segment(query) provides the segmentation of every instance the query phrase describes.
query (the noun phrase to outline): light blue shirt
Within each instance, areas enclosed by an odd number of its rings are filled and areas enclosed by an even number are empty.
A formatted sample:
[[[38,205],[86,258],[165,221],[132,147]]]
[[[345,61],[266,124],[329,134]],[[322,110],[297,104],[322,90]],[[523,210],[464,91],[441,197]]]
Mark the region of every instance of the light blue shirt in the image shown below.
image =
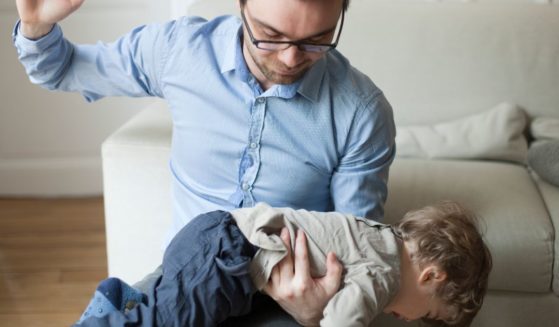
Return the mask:
[[[173,178],[174,227],[172,235],[198,214],[216,209],[229,210],[240,207],[252,207],[258,202],[266,202],[272,206],[321,211],[337,211],[382,220],[389,168],[395,154],[395,130],[391,106],[383,94],[368,77],[353,68],[345,57],[335,50],[329,52],[312,67],[298,82],[288,85],[275,85],[264,92],[246,66],[241,47],[242,34],[241,23],[237,17],[223,16],[210,21],[197,17],[187,17],[164,24],[140,26],[112,44],[76,45],[63,38],[61,29],[57,24],[50,33],[35,42],[18,34],[18,24],[14,30],[14,43],[31,81],[49,89],[80,92],[89,102],[105,96],[154,96],[166,99],[173,117],[173,133],[170,166]]]

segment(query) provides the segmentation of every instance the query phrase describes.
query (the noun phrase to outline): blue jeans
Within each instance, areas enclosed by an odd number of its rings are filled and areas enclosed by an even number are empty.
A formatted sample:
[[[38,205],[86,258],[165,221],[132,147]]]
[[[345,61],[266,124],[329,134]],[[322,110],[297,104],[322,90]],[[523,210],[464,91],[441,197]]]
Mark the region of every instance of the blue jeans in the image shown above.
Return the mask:
[[[197,217],[181,230],[175,237],[165,252],[162,268],[164,273],[151,288],[148,294],[148,304],[139,304],[126,313],[114,312],[104,317],[87,319],[79,326],[215,326],[232,316],[240,316],[250,312],[252,297],[256,291],[249,274],[250,262],[258,248],[251,245],[236,225],[234,220],[228,212],[214,211]]]

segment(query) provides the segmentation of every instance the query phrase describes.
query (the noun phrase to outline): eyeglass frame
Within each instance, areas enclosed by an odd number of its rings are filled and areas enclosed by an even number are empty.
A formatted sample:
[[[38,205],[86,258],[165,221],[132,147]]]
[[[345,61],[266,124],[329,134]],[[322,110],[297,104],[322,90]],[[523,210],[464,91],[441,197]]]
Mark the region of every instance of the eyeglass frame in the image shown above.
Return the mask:
[[[288,49],[291,46],[296,46],[298,50],[309,53],[325,53],[337,47],[341,34],[343,27],[345,14],[345,10],[342,9],[340,26],[334,43],[327,44],[317,43],[308,43],[303,40],[293,41],[283,41],[261,40],[255,38],[244,14],[244,6],[242,6],[240,13],[244,24],[247,30],[252,44],[259,49],[267,51],[280,51]],[[281,48],[273,49],[263,48],[259,46],[262,43],[280,45],[284,44],[287,45],[285,48]],[[314,47],[314,48],[321,47],[316,51],[310,50]],[[324,48],[324,50],[320,49]]]

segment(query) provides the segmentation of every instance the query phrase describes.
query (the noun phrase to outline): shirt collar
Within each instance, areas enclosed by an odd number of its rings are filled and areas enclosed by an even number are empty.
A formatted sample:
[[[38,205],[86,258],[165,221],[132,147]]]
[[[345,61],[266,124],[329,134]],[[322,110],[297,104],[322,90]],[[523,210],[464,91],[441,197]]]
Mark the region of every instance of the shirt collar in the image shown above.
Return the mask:
[[[326,70],[326,55],[313,64],[309,71],[302,77],[300,85],[297,92],[309,100],[314,102],[318,102],[319,94]]]
[[[241,61],[245,67],[244,60],[241,47],[242,31],[242,26],[238,18],[235,23],[238,25],[236,32],[232,34],[232,38],[231,36],[225,45],[226,51],[223,51],[221,59],[219,63],[221,73],[225,73],[229,71],[234,70],[240,67]]]

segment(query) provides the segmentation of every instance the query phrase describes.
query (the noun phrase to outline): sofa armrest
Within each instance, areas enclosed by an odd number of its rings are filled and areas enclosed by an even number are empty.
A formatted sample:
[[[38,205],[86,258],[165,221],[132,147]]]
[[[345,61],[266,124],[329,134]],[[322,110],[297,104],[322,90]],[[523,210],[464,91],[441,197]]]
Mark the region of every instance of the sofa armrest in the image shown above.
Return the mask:
[[[553,274],[552,289],[555,294],[559,296],[559,243],[558,239],[559,231],[559,187],[553,185],[541,179],[541,178],[534,173],[532,174],[541,193],[541,195],[545,203],[553,225],[555,238],[554,245],[554,255]]]
[[[172,131],[172,125],[169,112],[164,103],[158,102],[136,115],[110,136],[102,145],[102,151],[108,266],[110,276],[116,276],[130,283],[134,283],[156,268],[161,262],[163,254],[163,243],[168,229],[171,223],[171,179],[168,165]]]

